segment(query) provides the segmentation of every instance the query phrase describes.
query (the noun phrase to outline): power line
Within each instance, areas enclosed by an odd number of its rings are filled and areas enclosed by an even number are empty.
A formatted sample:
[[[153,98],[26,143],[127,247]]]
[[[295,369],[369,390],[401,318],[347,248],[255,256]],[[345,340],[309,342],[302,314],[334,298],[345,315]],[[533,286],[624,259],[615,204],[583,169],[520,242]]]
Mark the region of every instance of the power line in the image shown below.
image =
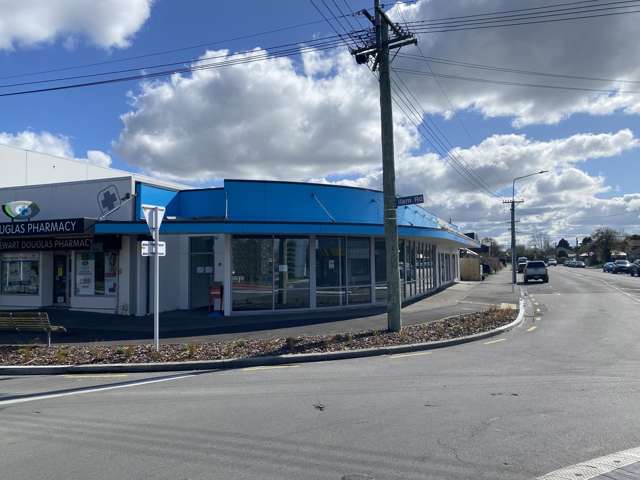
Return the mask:
[[[636,5],[625,5],[628,4],[636,4],[638,0],[625,0],[602,3],[597,3],[597,0],[583,1],[513,10],[480,14],[451,17],[442,19],[422,20],[417,20],[406,23],[411,25],[436,26],[449,26],[457,23],[468,24],[488,23],[492,21],[499,21],[503,19],[514,19],[509,21],[521,20],[528,18],[539,18],[549,16],[557,16],[581,13],[587,13],[593,11],[604,11],[614,9],[629,8]],[[552,7],[580,4],[586,3],[591,4],[580,7],[562,8],[557,9]],[[530,13],[525,13],[513,15],[503,15],[506,13],[521,12],[522,11],[530,11]],[[544,10],[539,12],[534,12],[530,10]],[[466,18],[472,18],[469,20],[462,20]],[[559,12],[568,12],[566,13],[557,13]],[[555,15],[546,15],[548,14],[557,14]],[[488,17],[486,18],[477,18],[479,17]]]
[[[193,58],[186,59],[179,61],[167,63],[151,65],[143,65],[125,69],[64,77],[53,78],[24,82],[0,85],[0,88],[7,88],[21,86],[32,85],[81,79],[88,78],[93,78],[108,75],[114,75],[139,71],[144,70],[148,70],[205,61],[251,54],[255,52],[255,48],[230,54],[226,54]],[[298,47],[302,45],[306,47],[323,47],[329,45],[339,46],[342,42],[337,40],[336,35],[313,40],[307,44],[303,44],[299,42],[284,44],[264,48],[264,51],[280,49],[287,47]]]
[[[462,161],[450,152],[446,145],[435,130],[428,125],[423,123],[423,119],[421,114],[398,83],[392,77],[392,81],[396,87],[396,98],[411,112],[410,116],[402,105],[396,104],[403,112],[407,118],[416,128],[421,135],[433,148],[437,153],[453,167],[455,171],[469,182],[475,188],[480,188],[492,196],[499,197],[495,193],[490,190]],[[425,127],[431,138],[420,129]]]
[[[69,66],[30,72],[25,72],[11,75],[1,76],[0,80],[40,75],[65,71],[88,68],[105,65],[119,63],[146,58],[165,55],[175,53],[242,40],[258,37],[319,24],[325,22],[322,20],[315,20],[291,25],[250,34],[243,35],[220,40],[214,40],[172,49],[156,51],[138,55],[103,61]],[[355,17],[357,12],[353,12],[345,15]]]
[[[435,76],[434,79],[439,90],[447,102],[451,110],[456,111],[451,100],[441,83]],[[475,142],[466,126],[462,120],[459,116],[454,115],[469,139],[473,145]],[[419,44],[415,44],[421,56],[426,63],[431,73],[435,73],[421,48]],[[403,12],[399,9],[399,13],[402,18],[406,22]]]
[[[0,97],[4,97],[71,89],[95,86],[137,80],[141,80],[171,75],[177,73],[185,73],[203,70],[207,70],[261,61],[290,56],[296,56],[307,51],[321,51],[333,49],[342,44],[342,42],[333,42],[323,46],[291,48],[275,53],[267,53],[225,62],[219,62],[207,64],[193,65],[156,72],[139,74],[93,81],[19,91],[0,93]]]
[[[493,25],[467,26],[455,26],[447,28],[419,28],[413,30],[417,34],[424,34],[443,33],[459,31],[474,30],[502,27],[519,26],[546,23],[550,23],[564,21],[594,18],[628,14],[633,13],[639,13],[640,10],[631,10],[624,12],[614,12],[590,15],[575,16],[562,18],[555,18],[543,20],[537,20],[520,22],[502,23],[497,23]]]
[[[613,89],[601,89],[584,87],[541,84],[509,81],[457,75],[425,72],[425,71],[399,67],[395,70],[415,75],[429,77],[435,77],[452,79],[484,83],[497,84],[512,86],[553,89],[576,91],[583,91],[596,93],[619,94],[640,94],[640,91],[623,90]]]
[[[343,34],[340,33],[330,21],[324,13],[318,6],[315,2],[314,0],[309,0],[312,5],[318,12],[323,18],[326,22],[337,35],[345,44],[348,48],[349,46],[349,41],[344,38]],[[326,7],[326,3],[322,0],[324,4]]]
[[[422,56],[410,54],[398,54],[398,57],[425,61],[428,65],[431,63],[435,63],[452,66],[508,73],[513,73],[525,75],[541,76],[555,78],[603,82],[620,83],[640,84],[640,80],[612,79],[614,78],[593,77],[578,75],[553,73],[504,67],[487,65],[431,56]]]
[[[398,80],[402,83],[402,87],[393,79],[394,83],[399,90],[403,89],[419,107],[423,113],[418,112],[417,108],[413,104],[414,110],[422,123],[423,116],[431,124],[432,128],[425,124],[435,141],[442,147],[444,154],[441,155],[449,158],[465,172],[475,183],[479,187],[490,195],[500,199],[500,197],[492,191],[490,187],[467,163],[461,155],[454,153],[454,147],[443,132],[438,126],[436,122],[427,115],[425,110],[400,75],[397,75]]]

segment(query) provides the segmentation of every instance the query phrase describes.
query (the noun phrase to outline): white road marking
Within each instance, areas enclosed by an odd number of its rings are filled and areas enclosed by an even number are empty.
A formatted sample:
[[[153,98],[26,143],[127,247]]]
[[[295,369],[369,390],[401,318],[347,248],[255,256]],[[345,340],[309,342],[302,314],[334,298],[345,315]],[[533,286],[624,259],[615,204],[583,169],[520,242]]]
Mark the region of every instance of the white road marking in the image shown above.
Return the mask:
[[[535,322],[541,321],[542,317],[534,317],[534,321],[537,321]]]
[[[278,365],[274,366],[265,366],[247,367],[242,369],[242,371],[249,371],[268,370],[275,369],[294,368],[298,368],[301,366],[299,365]]]
[[[536,308],[536,312],[539,312],[537,313],[541,312],[541,309],[540,308]]]
[[[486,342],[484,342],[484,345],[488,345],[497,343],[502,342],[506,340],[506,338],[502,338],[494,340],[493,340]]]
[[[545,475],[536,478],[536,480],[574,480],[578,479],[583,480],[588,480],[593,478],[634,463],[640,462],[640,448],[634,448],[622,451],[605,456],[583,462],[551,472]]]
[[[50,394],[36,394],[27,397],[4,400],[0,400],[0,407],[4,406],[17,404],[41,400],[53,399],[63,397],[91,393],[134,387],[144,385],[178,380],[195,376],[198,374],[186,374],[176,376],[159,378],[147,380],[143,380],[136,382],[132,382],[118,385],[102,386],[67,392],[63,392]]]
[[[535,330],[536,328],[537,330],[537,326],[532,326],[528,328],[527,331],[527,332],[531,332]]]
[[[418,352],[412,353],[398,354],[390,355],[389,358],[394,359],[400,358],[417,356],[430,355],[433,353],[429,351],[425,351],[427,352]]]

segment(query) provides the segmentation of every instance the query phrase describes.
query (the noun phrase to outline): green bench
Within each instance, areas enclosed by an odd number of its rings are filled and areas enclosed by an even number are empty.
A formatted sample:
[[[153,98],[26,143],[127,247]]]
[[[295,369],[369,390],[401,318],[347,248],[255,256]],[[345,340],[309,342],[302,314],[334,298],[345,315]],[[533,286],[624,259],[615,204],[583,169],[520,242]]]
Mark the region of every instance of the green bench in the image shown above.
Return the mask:
[[[52,332],[66,332],[66,328],[59,326],[51,325],[47,312],[36,312],[20,311],[18,312],[0,312],[0,331],[33,332],[47,332],[47,346],[51,347],[51,336]]]

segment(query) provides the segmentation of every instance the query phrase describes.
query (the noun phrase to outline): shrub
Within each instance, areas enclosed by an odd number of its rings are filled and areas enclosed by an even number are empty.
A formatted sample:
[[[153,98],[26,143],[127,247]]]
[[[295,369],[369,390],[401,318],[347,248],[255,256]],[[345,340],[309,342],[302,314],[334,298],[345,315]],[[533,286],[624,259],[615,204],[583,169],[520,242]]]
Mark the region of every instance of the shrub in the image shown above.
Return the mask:
[[[287,337],[285,340],[286,347],[289,351],[293,351],[295,348],[297,341],[297,339],[293,337]]]

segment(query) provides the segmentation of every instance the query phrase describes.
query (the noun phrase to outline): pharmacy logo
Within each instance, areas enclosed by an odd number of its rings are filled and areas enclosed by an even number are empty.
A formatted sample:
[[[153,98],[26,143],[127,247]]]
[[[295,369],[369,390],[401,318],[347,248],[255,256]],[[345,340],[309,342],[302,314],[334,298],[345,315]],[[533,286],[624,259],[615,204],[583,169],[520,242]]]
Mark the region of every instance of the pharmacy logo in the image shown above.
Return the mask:
[[[98,206],[100,210],[101,214],[106,215],[112,211],[121,204],[121,200],[116,185],[109,185],[98,192],[97,201],[98,199]]]
[[[38,206],[35,202],[29,201],[19,200],[6,203],[2,205],[2,210],[7,216],[13,220],[28,220],[36,216],[40,210]]]

